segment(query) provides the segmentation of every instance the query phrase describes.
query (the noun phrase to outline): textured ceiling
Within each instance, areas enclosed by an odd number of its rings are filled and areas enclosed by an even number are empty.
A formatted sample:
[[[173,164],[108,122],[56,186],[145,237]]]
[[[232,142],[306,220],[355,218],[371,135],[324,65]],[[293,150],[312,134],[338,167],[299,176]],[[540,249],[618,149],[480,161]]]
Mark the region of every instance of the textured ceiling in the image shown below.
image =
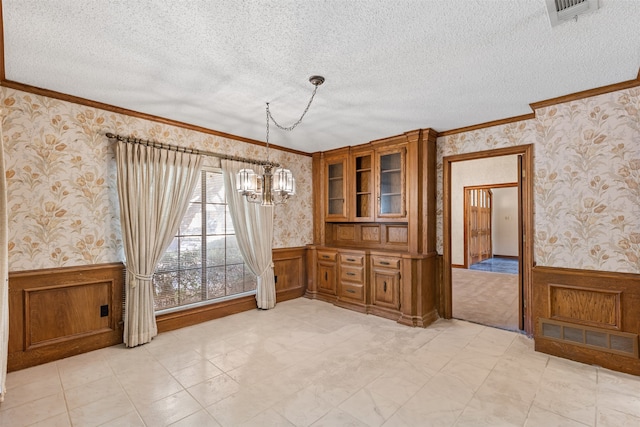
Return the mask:
[[[303,123],[291,133],[272,129],[270,143],[308,152],[358,144],[426,126],[442,131],[530,113],[529,103],[636,78],[640,65],[640,0],[600,0],[600,10],[551,28],[544,0],[388,0],[263,1],[83,0],[2,0],[3,11],[6,79],[258,140],[265,140],[265,102],[269,101],[274,118],[284,125],[293,123],[300,115],[312,91],[308,77],[316,73],[327,77]]]

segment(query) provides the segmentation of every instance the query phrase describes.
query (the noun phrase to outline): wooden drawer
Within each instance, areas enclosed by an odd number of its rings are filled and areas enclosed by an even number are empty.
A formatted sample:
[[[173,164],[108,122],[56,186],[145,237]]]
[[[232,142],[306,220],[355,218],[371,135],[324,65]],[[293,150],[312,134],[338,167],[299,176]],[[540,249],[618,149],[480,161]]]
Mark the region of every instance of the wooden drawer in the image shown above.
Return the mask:
[[[341,281],[346,281],[360,283],[360,284],[364,283],[364,267],[352,267],[341,265],[340,270],[340,277]]]
[[[352,265],[363,266],[364,264],[364,255],[360,254],[340,254],[340,263],[343,265]]]
[[[372,265],[375,267],[379,267],[393,269],[400,269],[400,258],[393,257],[379,256],[375,256],[371,255]]]
[[[340,297],[357,300],[360,301],[364,301],[364,285],[360,284],[341,282],[340,287]]]
[[[336,261],[337,254],[336,252],[324,251],[318,251],[317,254],[318,260],[329,261]]]

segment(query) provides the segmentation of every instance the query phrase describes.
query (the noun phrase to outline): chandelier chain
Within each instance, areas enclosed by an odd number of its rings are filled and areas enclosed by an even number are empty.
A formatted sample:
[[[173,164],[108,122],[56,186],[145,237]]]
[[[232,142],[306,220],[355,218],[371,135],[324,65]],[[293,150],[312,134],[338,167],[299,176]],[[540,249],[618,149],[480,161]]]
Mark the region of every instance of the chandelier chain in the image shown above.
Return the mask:
[[[297,127],[300,124],[307,113],[311,105],[317,91],[318,85],[314,83],[314,89],[312,93],[309,101],[299,119],[293,124],[289,126],[283,126],[278,123],[273,116],[270,111],[269,102],[266,103],[266,141],[267,161],[269,161],[269,146],[270,124],[271,120],[279,129],[287,131],[291,131]]]

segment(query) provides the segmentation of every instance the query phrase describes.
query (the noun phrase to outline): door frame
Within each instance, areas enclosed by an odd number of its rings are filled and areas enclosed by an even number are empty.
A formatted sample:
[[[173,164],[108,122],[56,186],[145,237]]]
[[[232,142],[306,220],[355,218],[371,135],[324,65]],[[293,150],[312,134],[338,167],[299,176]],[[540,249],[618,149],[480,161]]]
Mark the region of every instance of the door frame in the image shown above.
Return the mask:
[[[490,150],[443,157],[443,278],[440,291],[440,311],[444,318],[452,318],[451,224],[451,165],[456,162],[510,155],[522,155],[522,173],[518,180],[522,188],[522,193],[519,201],[522,211],[522,222],[520,235],[522,240],[522,247],[520,271],[522,276],[521,288],[522,296],[522,323],[523,329],[527,335],[532,336],[533,332],[533,325],[531,313],[532,281],[533,251],[533,144],[529,144]]]

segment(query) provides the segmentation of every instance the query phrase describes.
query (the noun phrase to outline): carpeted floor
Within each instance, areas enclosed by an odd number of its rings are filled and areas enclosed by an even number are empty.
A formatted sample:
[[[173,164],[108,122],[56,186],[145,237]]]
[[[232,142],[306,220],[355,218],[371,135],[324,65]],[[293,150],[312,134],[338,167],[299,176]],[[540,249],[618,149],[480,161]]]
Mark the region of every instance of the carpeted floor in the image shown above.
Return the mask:
[[[452,268],[452,287],[453,317],[464,320],[508,330],[518,331],[518,275]]]
[[[518,274],[518,259],[499,257],[492,257],[494,258],[487,259],[472,265],[469,267],[471,270],[486,271],[501,273]]]

